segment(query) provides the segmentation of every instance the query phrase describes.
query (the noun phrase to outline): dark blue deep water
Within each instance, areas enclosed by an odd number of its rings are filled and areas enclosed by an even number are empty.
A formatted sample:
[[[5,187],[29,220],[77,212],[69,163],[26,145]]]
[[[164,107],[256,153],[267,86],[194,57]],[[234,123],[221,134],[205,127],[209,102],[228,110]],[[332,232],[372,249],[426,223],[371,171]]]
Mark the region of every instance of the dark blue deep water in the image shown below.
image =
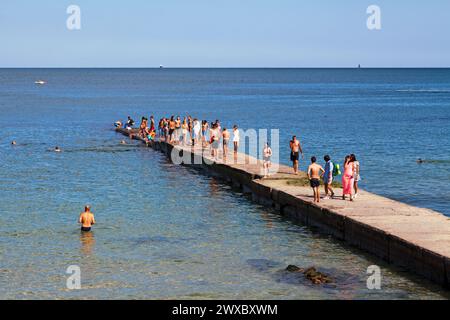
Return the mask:
[[[137,119],[142,115],[160,117],[173,114],[182,116],[188,113],[202,119],[220,119],[227,128],[237,123],[242,129],[280,129],[281,161],[288,164],[288,141],[293,134],[300,136],[307,157],[329,154],[340,162],[347,153],[356,153],[361,163],[362,188],[395,199],[450,215],[450,69],[71,69],[0,69],[0,298],[229,298],[316,299],[441,298],[443,293],[434,286],[303,227],[284,220],[266,208],[258,206],[213,178],[185,168],[172,165],[160,154],[137,145],[119,146],[120,138],[112,130],[112,123],[131,114]],[[317,288],[279,272],[289,264],[307,266],[314,265],[337,278],[336,288]],[[76,222],[78,214],[85,203],[91,203],[99,224],[90,236],[80,235]],[[367,266],[379,264],[383,271],[382,291],[368,291],[365,284]],[[66,288],[66,267],[78,264],[82,271],[82,291],[72,291]],[[58,154],[48,151],[58,144],[65,152]],[[33,82],[40,78],[49,82],[44,86],[36,86]],[[415,162],[418,158],[428,160],[420,166]],[[10,146],[11,140],[17,140],[18,146]]]

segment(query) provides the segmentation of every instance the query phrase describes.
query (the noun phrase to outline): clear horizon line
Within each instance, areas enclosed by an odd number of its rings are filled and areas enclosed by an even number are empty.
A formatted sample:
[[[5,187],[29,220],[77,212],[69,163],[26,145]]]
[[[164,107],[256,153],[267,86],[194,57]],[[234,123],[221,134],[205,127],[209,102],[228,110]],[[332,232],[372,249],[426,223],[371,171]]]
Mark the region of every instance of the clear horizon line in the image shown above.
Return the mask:
[[[0,69],[450,69],[450,66],[433,66],[435,67],[427,66],[383,66],[375,67],[367,66],[369,67],[359,66],[330,67],[318,66],[311,66],[307,67],[295,66],[280,67],[272,66],[243,67],[230,66],[223,67],[210,67],[212,66],[205,67],[189,66],[191,67],[183,66],[162,67],[148,66],[140,66],[136,67],[126,66],[116,66],[112,67],[108,66],[102,66],[98,67],[92,66],[75,67],[63,66],[59,67],[41,66],[26,67],[8,66],[0,66]]]

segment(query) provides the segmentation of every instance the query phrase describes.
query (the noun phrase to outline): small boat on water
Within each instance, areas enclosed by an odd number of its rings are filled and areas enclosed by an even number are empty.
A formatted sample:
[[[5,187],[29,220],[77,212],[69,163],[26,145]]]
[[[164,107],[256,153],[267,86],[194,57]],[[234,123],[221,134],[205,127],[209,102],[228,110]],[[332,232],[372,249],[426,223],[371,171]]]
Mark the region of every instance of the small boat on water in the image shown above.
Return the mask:
[[[47,82],[43,80],[38,80],[34,82],[36,83],[34,84],[41,85],[45,85]]]

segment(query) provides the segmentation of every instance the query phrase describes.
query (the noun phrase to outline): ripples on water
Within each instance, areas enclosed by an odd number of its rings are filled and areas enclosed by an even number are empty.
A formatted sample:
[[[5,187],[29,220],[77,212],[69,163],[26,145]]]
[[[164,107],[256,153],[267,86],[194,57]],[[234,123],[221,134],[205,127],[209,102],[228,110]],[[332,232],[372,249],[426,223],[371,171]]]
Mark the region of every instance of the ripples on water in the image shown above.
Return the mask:
[[[326,298],[352,299],[403,298],[439,298],[442,292],[439,288],[387,266],[382,262],[350,249],[326,236],[315,233],[304,227],[283,219],[269,209],[254,204],[244,196],[212,177],[192,169],[172,165],[161,154],[138,145],[123,146],[110,144],[113,139],[119,143],[120,137],[111,133],[109,146],[68,147],[60,154],[48,153],[45,144],[14,147],[8,152],[7,160],[15,160],[14,166],[9,166],[14,184],[8,186],[7,179],[2,179],[2,193],[9,192],[0,206],[2,211],[11,214],[1,216],[2,267],[0,279],[3,298],[207,298],[315,299]],[[305,267],[316,266],[336,280],[334,284],[316,287],[302,277],[283,271],[289,263]],[[86,202],[92,202],[98,223],[91,234],[80,234],[76,225],[77,214]],[[365,288],[367,266],[374,264],[382,265],[384,278],[382,292],[371,292]],[[70,265],[79,265],[82,270],[82,283],[84,290],[74,292],[65,289],[65,269]],[[41,154],[32,165],[23,153]]]
[[[364,165],[364,185],[382,193],[426,206],[431,198],[436,209],[448,206],[450,200],[441,195],[435,203],[427,189],[433,183],[447,191],[444,178],[450,176],[446,151],[449,142],[441,140],[436,148],[432,136],[439,130],[442,136],[449,130],[441,125],[448,120],[432,120],[418,132],[413,119],[427,116],[414,107],[410,113],[406,106],[390,104],[390,97],[375,98],[362,113],[357,111],[362,99],[359,94],[334,87],[324,96],[309,93],[313,89],[323,92],[319,85],[293,84],[286,89],[257,84],[266,73],[259,71],[186,72],[182,78],[177,72],[156,76],[153,71],[41,71],[2,71],[0,79],[7,77],[9,81],[0,81],[0,124],[4,130],[0,140],[1,163],[0,170],[0,298],[132,298],[136,299],[163,298],[360,299],[444,298],[447,294],[438,287],[348,247],[325,235],[283,219],[269,209],[252,203],[248,198],[220,181],[196,170],[172,165],[161,154],[137,144],[119,145],[123,137],[113,133],[110,124],[128,114],[136,115],[153,113],[158,117],[163,109],[168,113],[189,110],[209,119],[222,118],[227,126],[237,121],[242,127],[259,126],[283,127],[282,138],[287,140],[292,130],[302,136],[308,154],[328,149],[340,156],[350,149],[360,154]],[[313,266],[337,279],[333,285],[315,287],[301,277],[282,271],[290,264],[306,267]],[[86,203],[92,204],[98,223],[91,234],[80,234],[77,224],[78,214]],[[383,274],[383,289],[375,292],[366,289],[366,268],[373,264],[381,265]],[[82,272],[82,291],[65,290],[66,269],[70,265],[80,265]],[[270,75],[274,82],[294,82],[291,72]],[[438,118],[448,118],[448,111],[431,100],[430,106]],[[353,124],[358,135],[353,138],[342,132],[343,120]],[[318,132],[320,119],[327,123],[333,140],[321,139],[325,132]],[[28,83],[43,77],[53,84],[38,89]],[[122,88],[104,80],[115,76],[128,79]],[[398,110],[397,119],[390,119],[388,109]],[[433,160],[418,166],[415,161],[419,157]],[[330,112],[316,115],[317,105]],[[63,149],[61,153],[51,152],[57,144]],[[334,105],[345,113],[332,114]],[[254,83],[254,88],[248,89],[244,83]],[[18,140],[18,146],[10,146],[11,140]],[[337,97],[339,90],[346,92],[345,96]],[[262,96],[267,89],[274,92]],[[71,87],[64,84],[70,78]],[[408,192],[415,192],[413,200]]]

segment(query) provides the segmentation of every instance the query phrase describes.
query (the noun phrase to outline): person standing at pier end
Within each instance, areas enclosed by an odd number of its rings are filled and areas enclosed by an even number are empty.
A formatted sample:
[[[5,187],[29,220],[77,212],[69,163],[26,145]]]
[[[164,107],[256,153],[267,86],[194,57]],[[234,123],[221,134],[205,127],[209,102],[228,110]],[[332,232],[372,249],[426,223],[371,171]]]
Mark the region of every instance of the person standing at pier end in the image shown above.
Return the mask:
[[[290,142],[291,155],[290,158],[293,163],[294,174],[298,175],[299,160],[299,156],[301,152],[302,158],[303,160],[304,156],[302,148],[300,142],[295,135],[292,139]]]
[[[133,127],[135,123],[135,121],[130,117],[132,116],[128,116],[125,128],[128,130],[131,130]]]
[[[94,215],[90,210],[90,206],[86,204],[84,212],[80,214],[79,218],[79,222],[82,226],[81,227],[81,231],[86,232],[87,232],[91,231],[91,227],[96,223]]]
[[[323,199],[329,199],[334,197],[334,192],[332,186],[334,165],[329,155],[325,155],[324,158],[325,162],[326,162],[323,175],[325,198]],[[329,194],[330,192],[330,196],[329,198]]]
[[[319,203],[320,201],[320,189],[319,191],[320,183],[320,177],[324,170],[321,166],[316,163],[317,159],[313,156],[311,159],[311,163],[309,167],[308,168],[308,177],[310,181],[310,184],[313,190],[314,196],[314,202]]]

